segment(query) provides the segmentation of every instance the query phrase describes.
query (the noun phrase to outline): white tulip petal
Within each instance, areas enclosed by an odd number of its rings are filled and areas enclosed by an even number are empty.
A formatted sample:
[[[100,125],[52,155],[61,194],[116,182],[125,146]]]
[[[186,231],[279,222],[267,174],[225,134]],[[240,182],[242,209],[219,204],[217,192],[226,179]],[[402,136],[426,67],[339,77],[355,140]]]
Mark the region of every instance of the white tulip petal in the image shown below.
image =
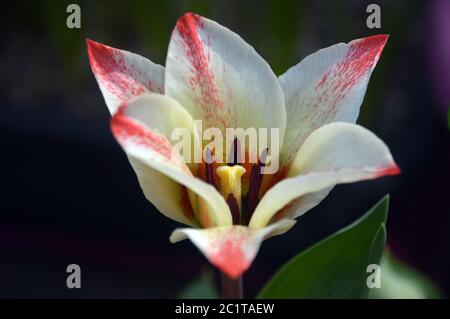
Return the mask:
[[[277,213],[288,205],[294,200],[298,199],[300,203],[304,200],[299,210],[287,209],[290,215],[280,214],[276,218],[295,218],[320,202],[334,185],[381,177],[400,173],[399,169],[393,159],[386,145],[373,133],[359,125],[341,122],[337,122],[325,125],[313,132],[306,140],[299,151],[292,165],[287,178],[274,186],[263,196],[254,213],[250,222],[249,227],[257,228],[266,226]],[[304,195],[310,195],[305,199]]]
[[[258,54],[254,49],[235,33],[213,21],[188,12],[180,17],[171,37],[166,64],[165,94],[175,99],[187,109],[195,119],[202,119],[204,127],[214,127],[223,130],[228,127],[233,128],[279,128],[281,141],[284,133],[286,122],[286,113],[284,105],[284,96],[279,82],[267,63]]]
[[[309,193],[295,199],[285,206],[274,215],[271,222],[273,222],[281,218],[287,217],[291,218],[295,218],[302,215],[316,206],[330,193],[334,186],[331,186],[317,192]]]
[[[171,178],[160,172],[152,168],[148,165],[139,160],[132,157],[128,156],[129,161],[136,174],[140,186],[146,199],[152,203],[163,215],[176,221],[190,226],[197,227],[199,226],[189,200],[189,196],[185,187]]]
[[[223,197],[218,193],[214,187],[193,176],[180,154],[175,151],[170,141],[170,136],[173,129],[181,127],[189,128],[194,135],[194,125],[191,116],[177,102],[165,96],[156,94],[142,96],[120,107],[111,120],[111,128],[114,136],[130,158],[138,177],[147,198],[157,206],[165,215],[182,222],[186,222],[179,211],[171,211],[172,203],[166,203],[173,197],[180,199],[178,203],[182,202],[185,197],[176,183],[183,185],[203,199],[208,206],[209,219],[208,223],[213,226],[229,225],[232,223],[229,209]],[[145,175],[149,172],[138,164],[144,164],[160,174],[155,173],[151,176]],[[162,175],[169,177],[172,181],[162,181]],[[155,198],[162,195],[164,198]],[[157,179],[151,180],[157,175]]]
[[[315,53],[308,56],[298,64],[279,77],[285,96],[287,115],[287,124],[285,138],[282,151],[282,166],[289,166],[306,138],[316,129],[325,124],[333,122],[342,121],[355,123],[364,97],[369,79],[374,68],[388,39],[388,35],[378,35],[355,40],[347,44],[341,43],[322,49]]]
[[[188,238],[192,241],[211,263],[232,278],[238,277],[249,268],[256,255],[263,240],[270,237],[281,234],[289,230],[297,221],[290,219],[283,219],[264,228],[256,229],[252,229],[245,226],[237,225],[225,227],[218,227],[206,229],[180,228],[175,230],[170,237],[170,241],[174,243],[182,240]]]
[[[147,59],[139,55],[126,51],[114,48],[95,42],[87,39],[88,53],[92,70],[95,76],[108,108],[111,114],[115,113],[120,105],[132,99],[145,93],[163,93],[164,89],[164,67],[154,63]]]

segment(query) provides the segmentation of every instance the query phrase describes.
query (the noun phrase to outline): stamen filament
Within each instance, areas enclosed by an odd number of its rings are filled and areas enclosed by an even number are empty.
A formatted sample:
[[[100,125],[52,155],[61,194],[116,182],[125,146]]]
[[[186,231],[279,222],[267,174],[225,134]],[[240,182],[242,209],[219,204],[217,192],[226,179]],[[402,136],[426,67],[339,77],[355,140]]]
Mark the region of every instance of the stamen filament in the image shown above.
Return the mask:
[[[211,153],[211,151],[208,147],[208,149],[206,149],[206,153],[205,172],[205,178],[207,183],[211,184],[216,187],[214,170],[213,165],[214,160]]]
[[[257,164],[253,165],[251,169],[249,183],[249,190],[247,196],[247,211],[245,215],[244,222],[247,226],[255,210],[259,200],[259,193],[262,183],[263,179],[263,175],[261,172],[261,168],[265,166],[265,162],[267,157],[268,149],[267,147],[261,154]]]

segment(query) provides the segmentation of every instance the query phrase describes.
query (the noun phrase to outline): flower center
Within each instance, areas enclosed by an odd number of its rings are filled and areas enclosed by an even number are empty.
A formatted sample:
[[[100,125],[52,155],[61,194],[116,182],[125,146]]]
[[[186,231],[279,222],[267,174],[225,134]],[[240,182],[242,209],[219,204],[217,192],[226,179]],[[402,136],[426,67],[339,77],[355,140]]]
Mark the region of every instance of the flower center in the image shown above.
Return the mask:
[[[258,158],[258,163],[246,163],[245,160],[248,154],[244,154],[242,159],[238,154],[240,154],[240,144],[238,139],[235,139],[232,146],[233,150],[230,157],[225,165],[216,163],[213,155],[210,149],[205,149],[205,160],[198,174],[198,176],[216,188],[222,195],[229,206],[232,217],[233,224],[238,225],[248,225],[259,201],[261,191],[270,179],[264,179],[265,174],[262,174],[262,170],[265,165],[268,149],[264,149]],[[198,215],[200,223],[203,227],[207,227],[210,223],[206,206],[200,199],[200,209]]]

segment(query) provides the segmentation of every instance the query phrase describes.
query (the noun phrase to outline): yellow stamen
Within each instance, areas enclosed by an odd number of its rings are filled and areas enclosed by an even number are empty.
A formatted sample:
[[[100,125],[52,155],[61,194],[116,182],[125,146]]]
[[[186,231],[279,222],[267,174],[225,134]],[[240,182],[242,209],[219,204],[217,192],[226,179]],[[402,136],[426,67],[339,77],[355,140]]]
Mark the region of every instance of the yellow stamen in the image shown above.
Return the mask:
[[[219,166],[216,171],[218,176],[220,177],[220,191],[226,200],[229,194],[233,194],[238,204],[239,208],[241,208],[241,179],[242,175],[246,172],[245,168],[239,165],[229,166]]]

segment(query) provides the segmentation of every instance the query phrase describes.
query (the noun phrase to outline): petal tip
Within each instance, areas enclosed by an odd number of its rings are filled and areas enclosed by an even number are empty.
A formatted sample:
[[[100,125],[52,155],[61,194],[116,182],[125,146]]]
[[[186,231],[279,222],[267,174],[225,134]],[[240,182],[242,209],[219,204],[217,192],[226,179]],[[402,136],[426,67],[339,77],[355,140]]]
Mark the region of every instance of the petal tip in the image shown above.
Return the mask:
[[[96,42],[91,39],[87,38],[86,37],[85,41],[88,47],[89,47],[96,44]]]
[[[200,17],[201,16],[195,13],[196,12],[189,11],[185,13],[178,19],[199,19]]]
[[[179,242],[187,238],[187,236],[181,231],[177,229],[175,229],[171,234],[169,238],[170,243],[174,244],[175,243]]]
[[[381,50],[384,49],[385,46],[390,36],[389,34],[380,34],[375,36],[379,46]]]
[[[375,35],[367,37],[363,39],[362,40],[362,46],[375,53],[375,56],[379,56],[383,50],[389,38],[389,34],[377,34],[379,35]]]
[[[377,34],[379,35],[374,35],[363,38],[358,39],[351,42],[351,50],[353,58],[361,59],[366,62],[367,65],[374,67],[380,56],[387,42],[389,35],[387,34]]]
[[[102,48],[106,48],[107,46],[104,45],[91,39],[87,38],[85,40],[87,47],[88,51],[90,54],[94,53]]]
[[[369,42],[372,46],[377,47],[384,47],[386,43],[390,36],[389,34],[378,34],[376,35],[368,36],[368,37],[361,39],[364,41],[369,44]]]
[[[222,246],[220,248],[213,256],[212,254],[210,261],[223,272],[231,278],[235,279],[247,270],[250,266],[251,262],[245,254],[242,249],[241,245],[239,243],[228,241],[220,245]]]
[[[178,18],[176,25],[175,30],[177,30],[183,38],[189,38],[194,37],[194,38],[198,37],[197,32],[197,28],[202,25],[200,24],[201,16],[200,16],[195,13],[191,12],[187,12]]]
[[[87,38],[85,41],[87,46],[88,55],[92,70],[94,71],[94,73],[100,72],[99,68],[101,68],[101,64],[102,58],[106,57],[109,58],[108,54],[110,54],[111,47],[105,45]]]
[[[392,166],[387,168],[383,168],[383,169],[377,171],[376,177],[381,177],[386,176],[397,175],[401,173],[401,169],[395,164]]]
[[[201,17],[197,14],[193,12],[186,12],[178,18],[176,25],[177,30],[178,29],[182,28],[180,29],[186,28],[186,26],[193,26],[197,24]]]

